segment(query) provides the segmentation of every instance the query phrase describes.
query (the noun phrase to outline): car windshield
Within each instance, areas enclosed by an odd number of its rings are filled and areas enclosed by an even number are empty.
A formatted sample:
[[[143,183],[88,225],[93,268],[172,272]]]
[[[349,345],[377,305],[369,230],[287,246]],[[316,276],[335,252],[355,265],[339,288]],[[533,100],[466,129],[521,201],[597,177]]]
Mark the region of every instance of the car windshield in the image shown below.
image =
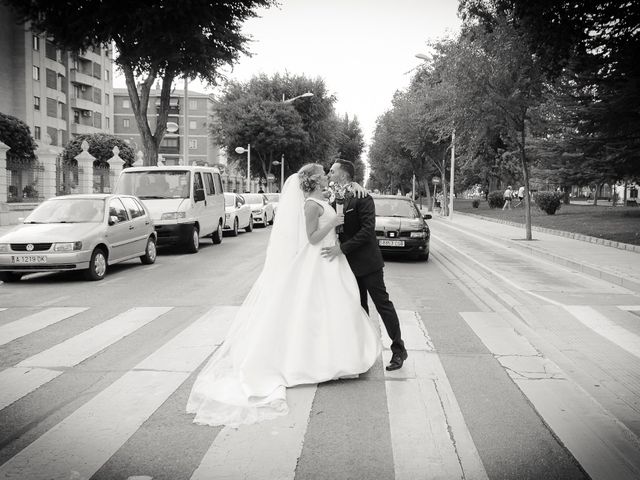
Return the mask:
[[[279,200],[279,194],[265,194],[265,195],[270,202],[278,202]]]
[[[400,199],[380,198],[375,198],[374,201],[377,216],[396,217],[416,218],[420,218],[420,215],[414,205],[409,201]]]
[[[246,194],[242,195],[244,196],[246,203],[255,204],[262,204],[264,201],[264,196],[261,194]]]
[[[31,214],[27,216],[24,222],[28,224],[51,223],[101,223],[104,218],[104,199],[86,198],[74,198],[70,199],[60,198],[52,198],[40,204]]]
[[[190,172],[178,170],[147,170],[139,171],[123,172],[117,186],[117,192],[122,194],[135,195],[142,199],[186,198],[190,197]]]

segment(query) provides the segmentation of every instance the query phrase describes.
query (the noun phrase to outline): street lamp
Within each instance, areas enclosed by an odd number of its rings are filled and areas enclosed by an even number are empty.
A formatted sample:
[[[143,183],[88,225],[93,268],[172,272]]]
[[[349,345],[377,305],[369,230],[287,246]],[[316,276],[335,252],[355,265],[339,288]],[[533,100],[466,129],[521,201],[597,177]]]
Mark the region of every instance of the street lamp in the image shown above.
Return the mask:
[[[246,191],[250,193],[250,158],[251,148],[250,144],[248,144],[246,149],[242,147],[236,147],[235,150],[236,153],[241,154],[247,153],[247,182]]]
[[[285,157],[282,153],[280,161],[277,160],[273,162],[273,165],[281,165],[281,178],[280,193],[283,189],[284,179],[284,171]],[[285,99],[285,93],[282,94],[282,103],[291,103],[297,99],[310,97],[314,95],[312,92],[307,92],[289,99]]]

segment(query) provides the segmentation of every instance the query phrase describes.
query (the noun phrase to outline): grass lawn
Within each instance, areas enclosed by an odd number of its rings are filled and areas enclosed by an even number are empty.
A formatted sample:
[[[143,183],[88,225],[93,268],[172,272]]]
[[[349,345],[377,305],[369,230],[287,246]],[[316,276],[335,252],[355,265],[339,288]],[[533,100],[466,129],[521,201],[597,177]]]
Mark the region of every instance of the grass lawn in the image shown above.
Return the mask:
[[[548,215],[532,204],[531,209],[531,225],[586,235],[640,246],[640,207],[623,207],[599,206],[576,204],[564,205],[553,215]],[[518,207],[511,210],[490,209],[485,201],[481,199],[479,208],[472,208],[472,200],[455,199],[454,212],[458,211],[463,213],[474,214],[523,224],[524,229],[524,206]]]

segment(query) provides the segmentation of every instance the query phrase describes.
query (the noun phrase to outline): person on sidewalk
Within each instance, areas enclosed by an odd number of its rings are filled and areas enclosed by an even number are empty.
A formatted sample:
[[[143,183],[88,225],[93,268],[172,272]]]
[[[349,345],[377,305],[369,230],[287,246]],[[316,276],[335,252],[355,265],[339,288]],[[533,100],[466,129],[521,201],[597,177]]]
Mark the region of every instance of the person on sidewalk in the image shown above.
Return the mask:
[[[360,292],[360,299],[363,309],[369,314],[367,295],[370,295],[392,342],[391,344],[392,358],[386,370],[390,371],[400,369],[408,356],[401,334],[400,324],[396,310],[390,299],[385,285],[383,271],[384,264],[375,233],[375,206],[372,197],[367,197],[345,199],[344,208],[344,223],[343,228],[339,235],[340,244],[332,247],[323,248],[323,256],[331,260],[344,253],[357,281]],[[329,173],[329,180],[335,184],[342,185],[352,182],[355,175],[354,163],[339,158],[332,166]]]
[[[524,199],[525,192],[525,188],[526,187],[522,186],[518,189],[517,195],[518,199],[518,203],[514,205],[514,208],[520,206],[522,203]]]
[[[507,186],[507,188],[504,192],[503,194],[504,204],[502,210],[505,210],[506,208],[511,209],[511,203],[513,195],[513,191],[511,186]]]

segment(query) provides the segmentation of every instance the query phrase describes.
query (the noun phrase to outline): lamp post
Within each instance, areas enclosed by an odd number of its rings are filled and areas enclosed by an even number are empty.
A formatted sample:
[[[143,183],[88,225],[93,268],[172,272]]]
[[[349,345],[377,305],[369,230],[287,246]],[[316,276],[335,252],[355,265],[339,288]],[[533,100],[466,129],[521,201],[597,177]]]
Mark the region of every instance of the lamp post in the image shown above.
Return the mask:
[[[242,147],[236,147],[235,149],[236,153],[241,154],[247,153],[247,182],[246,191],[250,193],[250,158],[251,148],[250,144],[248,144],[246,149]]]
[[[272,165],[280,165],[281,169],[280,193],[283,189],[284,179],[284,171],[285,157],[282,153],[280,161],[274,161]],[[307,92],[292,98],[285,100],[285,93],[282,94],[282,103],[291,103],[296,100],[300,98],[306,98],[315,95],[311,92]]]

